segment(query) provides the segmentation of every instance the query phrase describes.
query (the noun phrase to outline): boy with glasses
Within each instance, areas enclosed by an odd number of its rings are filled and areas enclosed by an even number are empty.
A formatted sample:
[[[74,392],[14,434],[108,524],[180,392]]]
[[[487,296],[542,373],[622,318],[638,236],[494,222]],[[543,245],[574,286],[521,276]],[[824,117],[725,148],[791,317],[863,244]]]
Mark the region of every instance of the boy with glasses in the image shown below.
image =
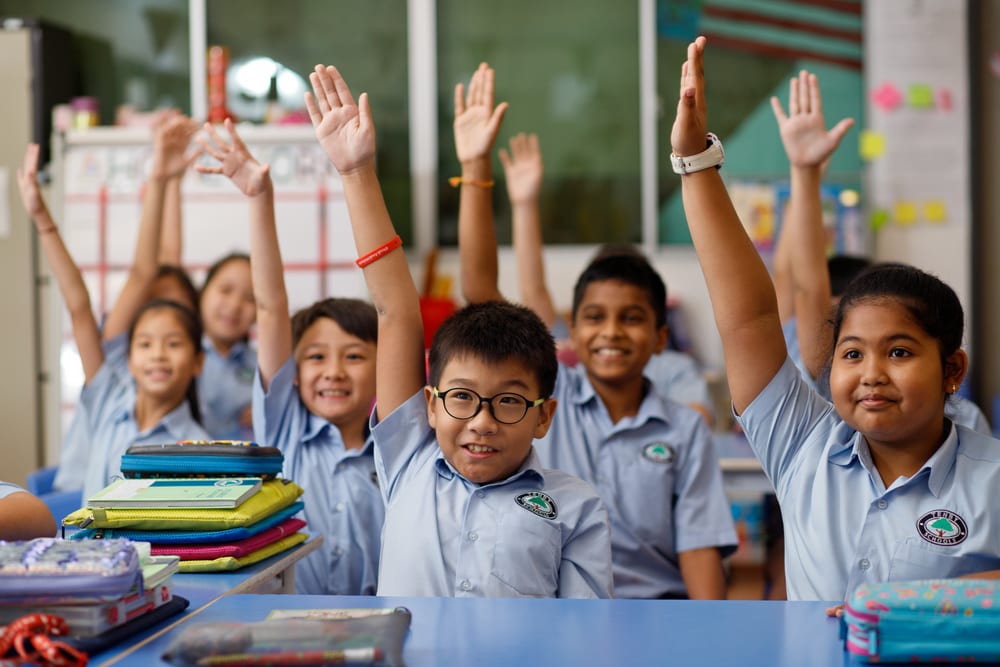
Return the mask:
[[[567,473],[542,468],[531,443],[546,434],[557,404],[551,396],[557,367],[554,342],[544,324],[528,309],[503,303],[486,303],[460,310],[439,327],[429,352],[429,386],[425,386],[423,338],[418,295],[385,206],[375,172],[375,133],[366,93],[357,102],[336,68],[318,66],[310,76],[313,94],[306,94],[306,104],[319,141],[340,174],[357,247],[362,254],[358,260],[378,314],[377,401],[373,420],[376,466],[386,505],[378,595],[509,597],[608,597],[612,596],[610,538],[607,511],[593,487]],[[470,94],[487,85],[487,74],[482,67],[473,78]]]

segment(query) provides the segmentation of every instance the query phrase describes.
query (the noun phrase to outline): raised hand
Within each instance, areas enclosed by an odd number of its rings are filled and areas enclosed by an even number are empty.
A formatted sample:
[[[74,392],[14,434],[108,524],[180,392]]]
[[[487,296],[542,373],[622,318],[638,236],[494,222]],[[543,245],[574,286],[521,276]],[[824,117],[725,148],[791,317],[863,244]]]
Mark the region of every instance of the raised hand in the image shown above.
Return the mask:
[[[305,92],[306,106],[319,142],[338,171],[342,175],[349,174],[374,162],[376,147],[375,130],[367,93],[362,93],[356,103],[346,82],[336,67],[317,65],[309,77],[313,93]]]
[[[151,174],[154,178],[170,179],[181,176],[200,154],[200,149],[187,150],[198,128],[198,123],[191,119],[179,114],[171,114],[154,129],[153,156]]]
[[[505,101],[494,108],[495,71],[484,62],[479,65],[470,82],[466,95],[463,84],[459,83],[455,88],[454,106],[455,110],[454,129],[456,152],[459,162],[466,162],[486,157],[488,158],[493,146],[501,123],[508,106]]]
[[[37,169],[39,154],[39,145],[31,142],[26,149],[22,166],[18,168],[16,174],[21,199],[27,213],[35,222],[36,226],[40,225],[38,218],[48,212],[37,182]]]
[[[789,111],[786,115],[777,97],[771,97],[771,105],[779,128],[780,136],[791,165],[795,167],[818,167],[828,160],[854,122],[851,118],[844,118],[828,131],[825,126],[820,89],[816,75],[802,70],[797,78],[790,80]]]
[[[499,156],[505,172],[508,195],[513,205],[536,201],[539,195],[543,173],[543,163],[537,135],[520,133],[510,139],[510,152],[503,148],[499,149]]]
[[[671,143],[674,154],[680,156],[691,156],[704,151],[706,147],[707,121],[707,111],[704,93],[704,70],[703,53],[707,38],[700,36],[688,45],[687,59],[682,65],[680,81],[680,93],[676,117],[671,132]]]
[[[227,118],[224,123],[230,138],[229,142],[220,135],[210,123],[206,123],[204,129],[211,141],[202,136],[198,136],[198,142],[205,151],[220,163],[215,166],[196,164],[196,170],[200,173],[225,175],[249,198],[265,192],[271,187],[269,172],[269,165],[259,163],[248,150],[236,131],[231,120]]]

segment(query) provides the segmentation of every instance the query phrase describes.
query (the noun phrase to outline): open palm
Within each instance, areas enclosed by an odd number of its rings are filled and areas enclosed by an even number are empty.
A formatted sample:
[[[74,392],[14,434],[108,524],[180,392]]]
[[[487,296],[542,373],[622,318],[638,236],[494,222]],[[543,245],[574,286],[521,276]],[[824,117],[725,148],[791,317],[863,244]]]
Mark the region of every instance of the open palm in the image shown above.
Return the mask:
[[[842,120],[829,130],[826,129],[819,86],[816,76],[803,70],[797,78],[792,79],[790,84],[789,113],[785,114],[777,98],[772,98],[771,103],[778,124],[780,136],[790,163],[797,167],[820,166],[832,155],[847,132],[853,124],[853,119],[847,118]]]
[[[230,141],[225,140],[214,128],[211,124],[206,124],[205,130],[212,142],[202,137],[198,139],[203,149],[220,163],[216,166],[197,165],[196,169],[201,173],[223,174],[231,180],[244,195],[252,197],[262,193],[268,188],[270,181],[268,176],[269,166],[257,162],[237,133],[230,119],[226,119],[225,126],[230,136]]]
[[[318,65],[310,76],[313,92],[306,94],[306,104],[318,141],[340,174],[348,174],[371,162],[374,158],[376,149],[375,131],[367,94],[363,92],[357,105],[346,82],[335,67]]]

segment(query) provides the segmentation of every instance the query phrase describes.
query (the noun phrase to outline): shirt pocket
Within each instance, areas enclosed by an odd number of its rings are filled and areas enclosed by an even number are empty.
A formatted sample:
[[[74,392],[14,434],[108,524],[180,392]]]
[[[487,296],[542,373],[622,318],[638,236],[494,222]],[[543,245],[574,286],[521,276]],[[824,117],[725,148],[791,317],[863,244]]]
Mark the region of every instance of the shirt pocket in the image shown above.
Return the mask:
[[[675,498],[676,472],[673,463],[663,463],[639,459],[626,469],[616,494],[617,498],[617,510],[622,516],[624,526],[631,528],[641,543],[653,545],[658,549],[670,552],[674,547],[673,513]],[[609,512],[616,511],[609,502]]]
[[[975,554],[962,554],[950,547],[938,547],[924,543],[912,537],[899,545],[895,550],[890,561],[889,580],[895,581],[906,580],[944,578],[956,577],[997,568],[999,559]]]
[[[534,515],[527,511],[505,513],[501,516],[493,556],[491,574],[517,595],[528,597],[556,597],[558,590],[559,572],[561,561],[561,531],[558,525],[548,520]]]

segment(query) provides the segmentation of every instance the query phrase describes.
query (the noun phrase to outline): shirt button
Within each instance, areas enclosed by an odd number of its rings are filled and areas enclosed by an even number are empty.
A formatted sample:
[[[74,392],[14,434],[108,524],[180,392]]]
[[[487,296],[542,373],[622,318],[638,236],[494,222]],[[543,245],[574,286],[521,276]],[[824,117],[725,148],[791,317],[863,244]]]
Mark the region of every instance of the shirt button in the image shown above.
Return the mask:
[[[482,491],[477,491],[476,494],[477,498],[481,498],[479,499],[485,498],[485,493]]]
[[[878,509],[882,510],[886,509],[888,505],[887,501],[883,499],[879,499],[877,503]]]
[[[469,541],[474,541],[478,540],[478,533],[475,531],[471,531],[468,533],[468,537]]]
[[[472,589],[472,584],[469,580],[465,579],[460,584],[461,589],[465,591],[468,591]]]
[[[334,555],[339,556],[343,554],[343,548],[339,546],[335,546],[333,550]]]
[[[338,502],[334,507],[334,511],[338,513],[344,511],[346,505],[342,502]]]
[[[859,561],[859,566],[861,570],[865,571],[869,569],[871,565],[870,561],[867,559],[863,559]]]

